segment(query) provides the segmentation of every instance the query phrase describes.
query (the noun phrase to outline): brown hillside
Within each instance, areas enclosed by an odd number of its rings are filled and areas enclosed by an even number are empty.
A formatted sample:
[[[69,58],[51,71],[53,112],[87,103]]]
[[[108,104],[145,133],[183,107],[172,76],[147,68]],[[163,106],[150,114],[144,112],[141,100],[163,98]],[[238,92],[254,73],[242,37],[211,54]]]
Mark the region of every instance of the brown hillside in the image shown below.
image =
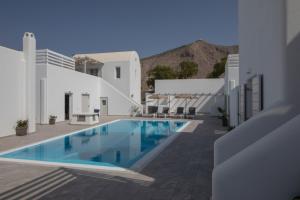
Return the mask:
[[[144,58],[141,60],[142,68],[142,91],[148,90],[147,83],[146,85],[147,72],[153,68],[157,65],[167,65],[173,68],[178,68],[180,62],[185,61],[192,61],[198,64],[198,75],[192,78],[205,78],[213,69],[214,64],[218,62],[229,54],[238,53],[238,45],[232,46],[226,46],[211,44],[202,40],[199,40],[187,45],[182,46],[150,57]]]

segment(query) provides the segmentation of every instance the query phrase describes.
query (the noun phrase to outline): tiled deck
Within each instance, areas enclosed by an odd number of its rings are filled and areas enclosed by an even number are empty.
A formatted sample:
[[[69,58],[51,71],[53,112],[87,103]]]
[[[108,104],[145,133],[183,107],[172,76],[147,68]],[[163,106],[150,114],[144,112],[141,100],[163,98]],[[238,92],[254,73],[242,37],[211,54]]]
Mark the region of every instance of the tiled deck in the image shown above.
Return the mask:
[[[218,130],[223,130],[219,119],[208,117],[202,117],[201,121],[197,120],[193,121],[176,140],[172,143],[139,173],[127,174],[121,174],[114,172],[90,172],[52,167],[36,166],[4,162],[0,162],[0,199],[33,199],[87,199],[112,200],[125,199],[131,200],[138,199],[148,200],[161,199],[165,200],[172,199],[187,199],[208,200],[211,195],[211,175],[213,164],[213,143],[220,135]],[[89,126],[71,126],[65,123],[59,123],[54,126],[46,125],[38,126],[37,133],[24,137],[19,137],[13,136],[0,139],[0,151],[21,146],[39,141],[55,136],[88,127]],[[101,123],[114,120],[121,117],[107,117],[101,119]]]

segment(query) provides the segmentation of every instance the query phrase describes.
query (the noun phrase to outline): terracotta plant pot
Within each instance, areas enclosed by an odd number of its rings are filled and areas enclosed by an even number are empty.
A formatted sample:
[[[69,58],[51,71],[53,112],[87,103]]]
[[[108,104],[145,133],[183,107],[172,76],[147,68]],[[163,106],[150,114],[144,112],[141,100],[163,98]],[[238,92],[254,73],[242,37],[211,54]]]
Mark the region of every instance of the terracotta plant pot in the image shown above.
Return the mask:
[[[27,135],[27,133],[28,127],[16,127],[16,135],[19,136],[23,136]]]

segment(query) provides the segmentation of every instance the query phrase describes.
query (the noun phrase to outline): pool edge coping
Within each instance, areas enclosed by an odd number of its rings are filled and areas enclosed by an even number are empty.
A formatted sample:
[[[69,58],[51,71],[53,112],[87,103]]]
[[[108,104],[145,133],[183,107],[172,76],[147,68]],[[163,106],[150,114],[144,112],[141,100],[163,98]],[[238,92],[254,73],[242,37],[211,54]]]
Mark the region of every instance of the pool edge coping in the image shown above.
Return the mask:
[[[182,121],[187,122],[183,126],[179,128],[173,136],[171,136],[164,141],[146,154],[139,160],[130,167],[126,168],[117,166],[104,166],[85,164],[78,164],[58,162],[54,162],[33,160],[20,159],[0,157],[0,161],[11,162],[44,166],[49,167],[63,167],[75,169],[88,170],[101,170],[110,171],[133,172],[139,172],[143,169],[154,159],[168,146],[174,141],[191,122],[190,120],[186,120],[182,119],[181,120],[171,119],[145,119],[126,118],[122,119],[118,119],[107,122],[75,131],[50,138],[37,142],[20,147],[15,148],[0,152],[0,156],[9,153],[22,149],[34,146],[43,143],[51,141],[88,130],[106,125],[123,120],[127,120],[156,121]]]
[[[191,121],[186,121],[186,124],[185,124],[177,130],[176,129],[176,134],[175,134],[171,136],[165,140],[160,144],[153,149],[142,157],[141,159],[137,161],[129,168],[127,169],[132,170],[138,172],[142,171],[148,164],[152,161],[166,148],[177,138],[188,125],[190,125]]]

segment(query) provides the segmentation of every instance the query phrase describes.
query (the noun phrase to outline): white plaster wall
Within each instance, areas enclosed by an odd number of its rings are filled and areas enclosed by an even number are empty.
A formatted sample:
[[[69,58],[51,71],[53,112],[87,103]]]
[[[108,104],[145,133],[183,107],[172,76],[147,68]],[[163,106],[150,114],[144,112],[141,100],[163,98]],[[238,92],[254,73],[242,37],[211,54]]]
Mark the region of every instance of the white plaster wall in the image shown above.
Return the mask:
[[[72,92],[73,106],[73,113],[81,113],[81,95],[84,93],[88,93],[90,96],[90,113],[94,113],[94,109],[100,109],[100,93],[99,78],[95,76],[90,75],[72,70],[47,64],[47,69],[47,105],[48,115],[57,115],[57,121],[64,121],[65,117],[64,110],[64,103],[65,93]]]
[[[176,112],[177,107],[185,107],[184,112],[188,112],[188,107],[196,107],[196,112],[201,113],[205,113],[213,115],[219,115],[218,107],[224,108],[224,102],[225,98],[223,94],[224,90],[224,79],[179,79],[175,80],[155,80],[155,94],[170,94],[170,99],[168,100],[160,99],[159,101],[155,99],[152,100],[148,97],[153,94],[146,94],[146,106],[156,105],[155,106],[159,105],[159,109],[158,112],[162,112],[162,107],[169,107],[171,112]],[[174,94],[197,94],[197,97],[187,100],[183,98],[175,98]],[[170,103],[167,102],[170,101]]]
[[[41,79],[44,78],[46,79],[47,77],[47,65],[45,64],[37,64],[36,67],[36,121],[37,123],[41,123],[41,119],[43,118],[41,115],[41,99],[42,92],[41,83]]]
[[[239,55],[237,54],[232,54],[234,55],[229,55],[227,61],[225,68],[225,78],[224,76],[225,81],[224,92],[226,96],[226,112],[228,116],[229,114],[229,123],[231,127],[234,127],[238,125],[238,105],[239,105],[237,100],[238,98],[238,90],[236,89],[239,85]]]
[[[137,53],[135,52],[133,52],[130,61],[130,97],[135,101],[140,104],[141,102],[141,66],[139,57]]]
[[[102,97],[108,97],[108,115],[130,115],[133,107],[140,107],[142,106],[129,98],[129,97],[122,93],[116,88],[110,84],[110,83],[103,79],[99,79],[100,83],[101,98]]]
[[[219,93],[223,93],[224,85],[224,79],[178,79],[174,80],[155,80],[155,93],[160,94],[166,94],[170,93],[183,94],[189,93],[190,94],[205,94],[209,93],[214,94]]]
[[[225,87],[224,91],[226,95],[229,95],[231,90],[232,89],[238,86],[239,84],[239,68],[237,67],[228,67],[226,71],[224,79],[225,79]],[[232,88],[230,88],[230,84],[229,83],[230,81],[234,81],[234,87]]]
[[[238,126],[238,116],[239,118],[238,111],[239,102],[238,99],[238,87],[237,87],[232,90],[231,91],[229,97],[229,104],[228,104],[230,109],[229,110],[229,125],[232,127],[234,127]]]
[[[17,51],[0,46],[0,71],[1,69],[0,78],[0,90],[1,94],[0,113],[0,137],[15,134],[14,128],[17,120],[25,119],[25,65],[24,57],[23,52]]]
[[[285,64],[285,50],[286,41],[285,37],[286,33],[285,12],[285,1],[281,0],[239,0],[239,40],[240,46],[239,50],[240,54],[240,84],[244,84],[248,78],[256,74],[263,74],[264,84],[264,108],[268,108],[276,102],[282,100],[284,96],[283,71],[283,67]]]
[[[128,61],[125,61],[121,62],[105,62],[102,68],[102,78],[108,82],[116,88],[125,94],[126,96],[130,97],[130,62]],[[119,79],[117,79],[115,73],[115,69],[117,66],[121,67],[121,78]]]
[[[108,82],[101,78],[72,70],[48,64],[49,65],[38,65],[37,68],[37,115],[37,121],[41,124],[41,104],[40,99],[41,93],[40,83],[42,78],[46,78],[47,84],[47,97],[46,104],[47,116],[52,115],[58,116],[57,121],[64,121],[65,116],[64,111],[64,97],[65,93],[72,92],[72,97],[73,113],[81,113],[81,96],[84,92],[90,94],[90,112],[94,112],[94,109],[100,109],[100,97],[108,97],[108,115],[130,115],[132,110],[133,106],[140,106]]]
[[[264,96],[266,109],[216,141],[214,150],[215,166],[213,173],[213,200],[241,199],[272,199],[276,200],[291,199],[299,194],[299,181],[296,177],[299,172],[297,154],[299,150],[298,145],[293,141],[298,141],[299,119],[300,102],[298,89],[299,85],[299,77],[295,74],[299,74],[300,26],[299,20],[300,12],[300,0],[266,0],[262,1],[254,0],[240,0],[240,30],[245,31],[240,34],[241,72],[241,78],[247,79],[244,66],[249,66],[257,63],[261,68],[251,68],[251,73],[262,73],[264,77]],[[255,51],[262,54],[259,57]],[[260,48],[265,52],[259,51]]]
[[[288,199],[292,200],[294,197],[299,196],[299,189],[300,179],[299,175],[300,171],[299,144],[300,137],[299,133],[300,125],[300,114],[291,120],[275,130],[252,145],[246,148],[222,164],[214,169],[213,176],[213,182],[212,199],[215,200],[263,200],[267,199],[278,200]]]

